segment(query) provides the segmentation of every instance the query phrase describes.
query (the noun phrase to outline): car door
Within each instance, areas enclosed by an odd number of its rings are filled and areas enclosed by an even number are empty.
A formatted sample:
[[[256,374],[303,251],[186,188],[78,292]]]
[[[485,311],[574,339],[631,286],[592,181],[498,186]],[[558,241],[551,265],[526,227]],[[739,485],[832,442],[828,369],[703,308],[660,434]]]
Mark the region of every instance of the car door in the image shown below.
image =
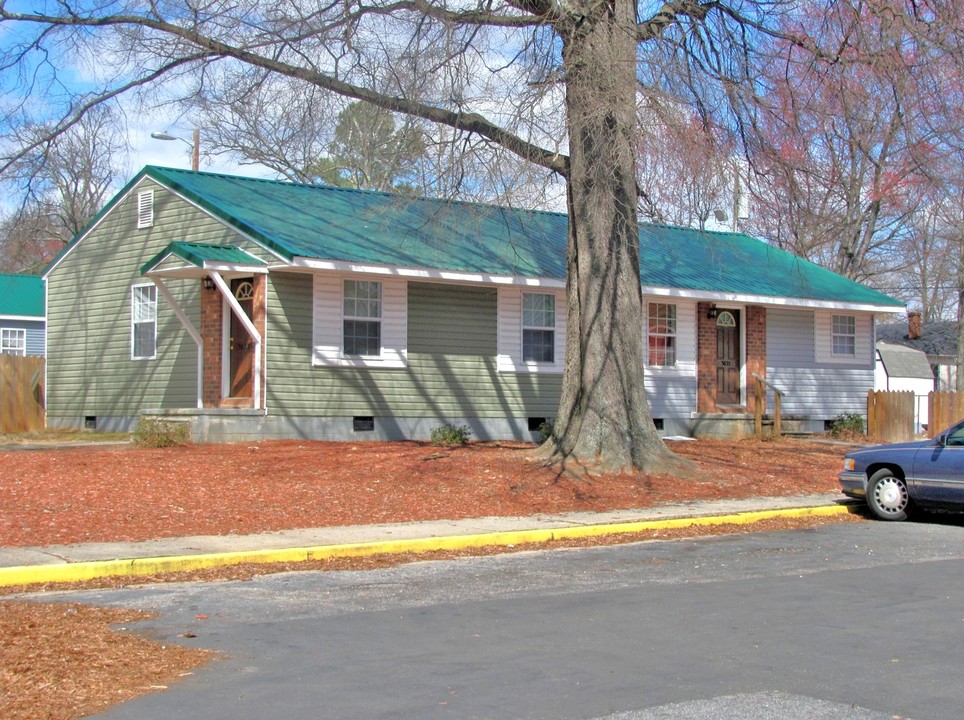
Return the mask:
[[[964,421],[948,430],[933,443],[920,449],[914,458],[913,478],[910,482],[912,493],[919,502],[927,504],[953,505],[958,504],[964,505]]]

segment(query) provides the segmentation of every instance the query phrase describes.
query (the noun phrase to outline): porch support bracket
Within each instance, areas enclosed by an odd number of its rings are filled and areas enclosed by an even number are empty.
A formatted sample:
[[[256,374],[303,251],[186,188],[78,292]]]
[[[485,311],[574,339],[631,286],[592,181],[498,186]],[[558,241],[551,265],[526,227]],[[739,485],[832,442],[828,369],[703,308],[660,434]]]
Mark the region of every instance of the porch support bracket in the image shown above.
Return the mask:
[[[171,307],[184,328],[196,343],[198,348],[197,357],[197,395],[196,404],[197,408],[203,408],[203,340],[201,335],[179,304],[160,279],[156,277],[149,277]]]

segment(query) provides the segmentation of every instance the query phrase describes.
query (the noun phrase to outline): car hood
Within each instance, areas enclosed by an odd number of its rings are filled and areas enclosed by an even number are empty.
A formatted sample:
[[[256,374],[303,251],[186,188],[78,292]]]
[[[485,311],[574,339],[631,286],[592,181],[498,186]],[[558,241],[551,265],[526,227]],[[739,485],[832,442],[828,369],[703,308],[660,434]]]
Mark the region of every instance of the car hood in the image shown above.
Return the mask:
[[[884,451],[909,450],[927,447],[934,444],[934,440],[922,440],[902,443],[884,444],[855,450],[847,453],[848,457],[856,457]]]

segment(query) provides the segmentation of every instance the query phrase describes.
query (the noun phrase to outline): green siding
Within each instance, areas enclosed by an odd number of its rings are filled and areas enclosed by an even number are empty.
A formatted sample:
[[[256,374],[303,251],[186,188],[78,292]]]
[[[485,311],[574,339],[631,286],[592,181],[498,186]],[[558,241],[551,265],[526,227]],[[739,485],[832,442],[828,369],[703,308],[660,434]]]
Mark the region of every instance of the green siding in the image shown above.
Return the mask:
[[[493,289],[422,283],[408,283],[408,313],[409,363],[406,369],[373,369],[318,367],[311,365],[311,276],[273,271],[269,276],[267,364],[268,381],[267,400],[270,415],[340,417],[360,415],[419,417],[509,417],[555,415],[561,384],[560,375],[500,373],[496,370],[496,297]]]
[[[409,283],[408,290],[409,308],[408,347],[409,353],[495,356],[497,351],[497,293],[495,288],[481,288],[421,283]]]
[[[135,189],[82,238],[48,275],[48,307],[47,412],[50,418],[74,418],[86,416],[128,417],[144,409],[195,407],[197,389],[197,347],[162,296],[158,295],[157,357],[151,361],[130,359],[130,283],[142,279],[138,269],[172,241],[185,238],[212,243],[240,243],[253,252],[258,252],[251,242],[243,242],[236,232],[154,184],[146,181]],[[196,325],[199,315],[199,281],[170,281],[164,282]],[[155,192],[154,227],[136,229],[136,191],[154,188]]]

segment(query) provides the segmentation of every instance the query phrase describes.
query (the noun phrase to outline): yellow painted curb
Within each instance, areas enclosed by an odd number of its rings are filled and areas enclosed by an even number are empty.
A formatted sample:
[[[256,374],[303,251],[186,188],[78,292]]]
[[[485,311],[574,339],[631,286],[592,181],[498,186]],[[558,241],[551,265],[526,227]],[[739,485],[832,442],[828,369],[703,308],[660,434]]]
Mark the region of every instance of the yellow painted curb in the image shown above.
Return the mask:
[[[744,525],[774,518],[798,518],[843,515],[851,512],[846,505],[834,505],[736,513],[728,515],[678,518],[594,525],[396,540],[271,550],[258,550],[179,556],[170,556],[0,568],[0,587],[6,587],[48,583],[69,583],[109,577],[133,577],[223,567],[247,563],[288,563],[344,557],[355,557],[385,554],[420,553],[436,550],[454,550],[497,545],[506,546],[609,535],[628,534],[655,530],[735,524]]]

